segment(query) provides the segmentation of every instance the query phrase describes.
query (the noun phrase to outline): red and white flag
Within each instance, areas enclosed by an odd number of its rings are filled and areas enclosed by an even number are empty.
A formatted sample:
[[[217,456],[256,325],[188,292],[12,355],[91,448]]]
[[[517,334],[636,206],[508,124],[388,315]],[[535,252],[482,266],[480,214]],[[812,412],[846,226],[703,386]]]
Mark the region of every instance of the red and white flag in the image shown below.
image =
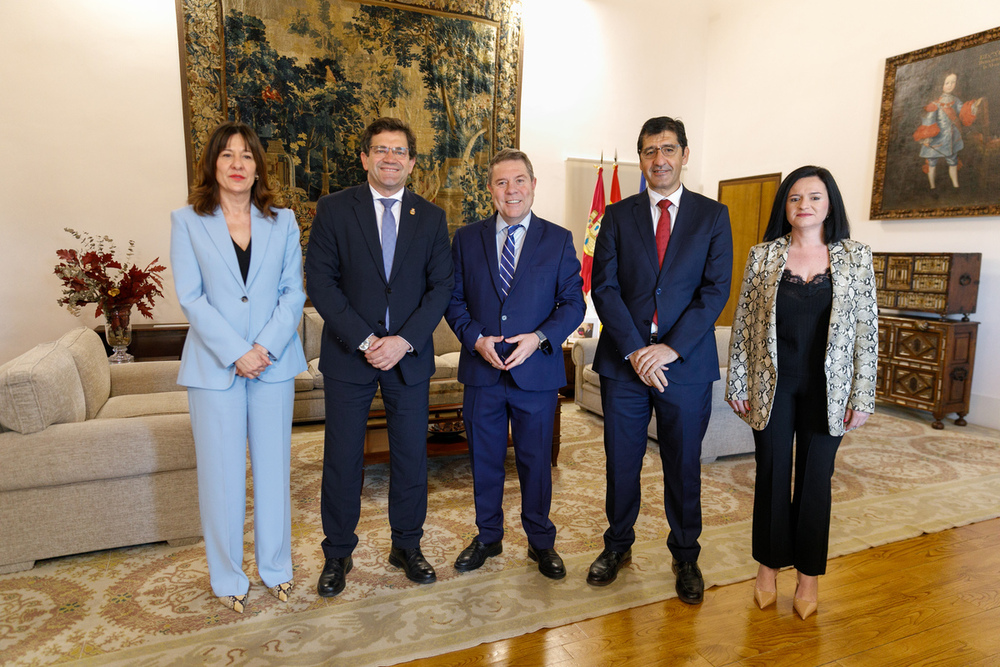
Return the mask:
[[[583,279],[583,294],[589,293],[591,288],[591,274],[593,262],[593,255],[597,237],[605,210],[605,193],[603,181],[603,167],[599,167],[584,244],[581,275]],[[617,186],[617,165],[615,171],[615,178],[613,188]]]

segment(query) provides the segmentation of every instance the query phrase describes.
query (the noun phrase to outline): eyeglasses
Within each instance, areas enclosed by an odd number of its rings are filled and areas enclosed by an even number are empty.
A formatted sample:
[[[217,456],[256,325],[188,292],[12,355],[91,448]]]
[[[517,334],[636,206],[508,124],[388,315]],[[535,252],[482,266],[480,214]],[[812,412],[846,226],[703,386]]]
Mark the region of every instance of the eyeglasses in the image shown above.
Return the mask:
[[[663,154],[664,157],[672,157],[678,153],[681,149],[678,145],[672,144],[665,144],[659,147],[650,147],[646,148],[641,152],[641,156],[645,159],[651,159],[655,158],[658,152]]]
[[[399,158],[406,158],[408,154],[408,148],[404,147],[392,147],[392,148],[384,146],[371,146],[369,153],[371,154],[382,157],[386,156],[391,153],[393,155]]]

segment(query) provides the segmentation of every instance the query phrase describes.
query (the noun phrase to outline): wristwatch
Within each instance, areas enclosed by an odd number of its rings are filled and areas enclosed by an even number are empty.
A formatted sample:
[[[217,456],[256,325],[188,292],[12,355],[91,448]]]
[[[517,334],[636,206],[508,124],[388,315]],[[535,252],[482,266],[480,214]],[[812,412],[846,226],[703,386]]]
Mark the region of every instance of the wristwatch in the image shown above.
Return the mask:
[[[538,349],[547,354],[551,352],[552,348],[551,344],[545,335],[541,330],[537,330],[533,333],[539,338],[539,342]]]
[[[373,334],[369,334],[369,336],[365,338],[365,340],[356,348],[360,351],[365,352],[369,349],[372,343],[371,338]]]

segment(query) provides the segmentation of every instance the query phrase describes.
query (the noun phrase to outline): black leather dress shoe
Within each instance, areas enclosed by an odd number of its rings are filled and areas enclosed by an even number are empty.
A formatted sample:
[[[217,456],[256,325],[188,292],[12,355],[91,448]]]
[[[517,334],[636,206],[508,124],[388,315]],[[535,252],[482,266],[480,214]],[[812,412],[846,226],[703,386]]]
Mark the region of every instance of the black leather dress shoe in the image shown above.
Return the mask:
[[[322,572],[319,578],[317,586],[317,592],[320,597],[332,597],[337,595],[344,590],[346,583],[345,576],[352,568],[353,565],[352,556],[341,558],[327,558]]]
[[[528,557],[532,560],[537,562],[539,571],[545,576],[551,579],[562,579],[566,574],[566,570],[563,561],[554,548],[544,549],[535,549],[529,545],[528,548]]]
[[[699,567],[695,561],[680,562],[675,559],[672,563],[672,568],[676,577],[675,588],[680,600],[689,604],[699,604],[703,601],[704,587],[704,580]]]
[[[605,549],[590,567],[587,578],[587,583],[592,585],[601,586],[607,585],[615,581],[618,571],[625,565],[631,561],[631,549],[621,552]]]
[[[419,547],[407,549],[403,549],[392,546],[388,560],[390,564],[404,570],[407,578],[416,583],[427,584],[436,582],[436,574],[432,566],[426,561]]]
[[[502,541],[498,541],[490,544],[485,544],[477,538],[473,540],[471,544],[462,551],[457,558],[454,565],[455,569],[461,572],[465,572],[472,571],[481,567],[489,557],[499,555],[502,551]]]

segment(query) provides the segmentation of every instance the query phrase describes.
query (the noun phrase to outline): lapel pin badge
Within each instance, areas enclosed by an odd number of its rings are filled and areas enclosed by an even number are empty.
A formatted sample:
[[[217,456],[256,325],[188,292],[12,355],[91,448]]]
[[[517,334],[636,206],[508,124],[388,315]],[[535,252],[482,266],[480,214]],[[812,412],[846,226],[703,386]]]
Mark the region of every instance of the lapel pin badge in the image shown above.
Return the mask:
[[[409,212],[410,215],[415,215],[415,208],[411,208]]]

